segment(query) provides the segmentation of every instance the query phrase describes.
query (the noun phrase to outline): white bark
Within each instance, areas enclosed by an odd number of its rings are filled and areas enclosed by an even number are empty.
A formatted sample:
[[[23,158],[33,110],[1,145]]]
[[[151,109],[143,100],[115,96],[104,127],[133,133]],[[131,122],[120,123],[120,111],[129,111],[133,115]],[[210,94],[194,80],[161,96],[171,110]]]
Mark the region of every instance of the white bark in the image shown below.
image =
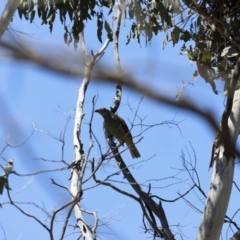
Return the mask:
[[[113,35],[113,44],[114,56],[115,62],[117,69],[118,74],[121,74],[122,72],[120,61],[119,50],[119,40],[118,42],[120,29],[121,24],[122,12],[122,7],[120,3],[115,3],[116,13],[116,20],[115,29]]]
[[[219,239],[222,227],[226,213],[231,193],[234,171],[234,160],[231,156],[227,159],[224,155],[224,147],[225,146],[221,145],[219,151],[218,159],[214,162],[213,166],[213,170],[210,189],[208,195],[206,204],[197,236],[197,240],[217,240]],[[233,141],[234,145],[236,145],[236,141],[239,133],[240,127],[240,90],[237,90],[234,95],[234,99],[233,104],[232,111],[228,120],[228,126],[230,134],[230,137]],[[226,141],[230,141],[227,138]]]
[[[72,169],[72,173],[70,190],[73,199],[77,199],[80,201],[82,194],[82,182],[87,162],[84,152],[83,147],[81,140],[81,130],[82,120],[84,115],[83,110],[87,88],[90,81],[91,74],[93,67],[103,54],[110,41],[111,40],[107,39],[101,49],[90,57],[88,55],[83,33],[79,33],[80,41],[85,61],[85,68],[84,77],[78,93],[78,99],[76,105],[76,113],[74,125],[73,138],[73,142],[75,153],[74,163]],[[85,222],[80,205],[80,202],[74,206],[74,211],[78,226],[84,239],[87,240],[96,240],[96,226],[90,228]]]
[[[83,167],[84,169],[85,161],[85,157],[82,153],[83,151],[81,143],[79,138],[80,138],[81,125],[83,116],[84,116],[83,111],[83,107],[85,99],[85,94],[87,87],[88,84],[90,80],[90,75],[89,71],[92,71],[86,67],[86,74],[79,90],[78,98],[76,106],[76,113],[74,125],[73,138],[74,147],[75,153],[75,157],[74,161],[77,166],[82,168],[81,169],[75,168],[73,166],[72,173],[71,183],[70,190],[73,198],[75,198],[80,197],[82,190],[81,178],[82,172]],[[79,203],[74,206],[74,210],[76,221],[77,219],[77,224],[80,229],[83,239],[89,240],[93,240],[90,232],[84,220],[81,209],[80,210],[80,205]]]
[[[117,68],[117,73],[120,75],[122,72],[120,61],[119,50],[119,36],[121,24],[122,12],[122,4],[118,3],[115,3],[116,15],[115,19],[116,21],[115,28],[113,34],[113,50],[116,68]],[[118,82],[117,81],[116,88],[116,94],[114,98],[114,102],[112,108],[111,106],[112,112],[114,112],[115,113],[119,107],[121,101],[122,93],[122,84]]]
[[[1,13],[0,22],[0,42],[2,38],[2,37],[8,26],[14,14],[14,13],[18,7],[20,3],[20,0],[8,0],[8,1],[2,14]]]

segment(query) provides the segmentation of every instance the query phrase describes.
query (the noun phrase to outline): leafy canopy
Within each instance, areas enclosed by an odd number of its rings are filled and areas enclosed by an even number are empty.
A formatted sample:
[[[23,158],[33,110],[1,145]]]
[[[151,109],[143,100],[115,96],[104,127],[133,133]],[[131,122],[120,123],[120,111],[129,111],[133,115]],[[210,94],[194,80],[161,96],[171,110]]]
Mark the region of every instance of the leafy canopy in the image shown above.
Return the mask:
[[[236,62],[240,48],[240,36],[239,32],[240,10],[240,2],[233,0],[225,0],[221,1],[215,0],[204,1],[190,0],[157,0],[121,0],[121,4],[124,14],[125,21],[129,21],[129,32],[126,43],[128,44],[131,39],[136,39],[140,45],[143,37],[146,44],[151,42],[153,35],[158,35],[161,31],[166,35],[163,44],[163,48],[171,41],[174,47],[177,43],[181,42],[182,46],[182,52],[186,54],[191,61],[196,61],[198,72],[206,81],[211,84],[214,93],[217,93],[214,81],[219,79],[225,82],[226,88],[231,78],[231,72]],[[104,16],[111,14],[114,9],[115,0],[37,0],[37,2],[26,0],[22,0],[18,9],[19,17],[24,18],[32,23],[37,15],[41,20],[43,24],[48,25],[51,33],[57,14],[64,29],[64,42],[69,45],[73,40],[75,49],[79,40],[78,35],[89,20],[96,21],[96,36],[101,43],[103,27],[107,33],[108,38],[112,39],[112,33],[111,28]]]

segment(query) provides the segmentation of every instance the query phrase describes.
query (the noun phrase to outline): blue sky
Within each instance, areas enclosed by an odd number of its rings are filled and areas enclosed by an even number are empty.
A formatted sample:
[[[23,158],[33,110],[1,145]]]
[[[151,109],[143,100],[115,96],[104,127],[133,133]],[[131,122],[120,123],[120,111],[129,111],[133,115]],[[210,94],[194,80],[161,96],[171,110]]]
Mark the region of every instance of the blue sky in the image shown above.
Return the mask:
[[[184,193],[192,184],[187,174],[178,170],[182,168],[180,157],[183,149],[188,160],[187,148],[193,160],[193,154],[189,142],[194,148],[197,159],[197,168],[201,182],[201,186],[207,195],[211,174],[208,170],[212,145],[215,134],[207,125],[189,113],[167,107],[144,97],[139,109],[138,116],[145,119],[144,124],[158,124],[169,120],[182,121],[179,126],[181,131],[175,126],[165,124],[151,129],[144,134],[144,138],[137,146],[142,156],[139,163],[131,157],[128,151],[123,152],[123,157],[137,180],[148,185],[147,179],[152,179],[152,193],[168,200],[178,197],[178,192]],[[36,123],[37,128],[50,132],[55,136],[59,137],[66,121],[66,114],[70,114],[74,117],[74,110],[81,79],[73,79],[46,71],[32,64],[15,61],[12,59],[1,57],[0,67],[1,77],[0,85],[1,115],[3,120],[0,124],[0,151],[8,140],[13,145],[21,144],[30,134],[32,130],[32,121]],[[134,40],[126,46],[127,23],[122,28],[120,34],[120,55],[122,67],[125,71],[130,71],[135,76],[157,90],[174,98],[177,91],[176,87],[191,79],[196,67],[190,64],[187,58],[179,56],[181,44],[174,47],[169,43],[163,52],[162,48],[163,34],[153,38],[152,44],[145,48],[144,41],[141,47]],[[139,206],[132,200],[120,195],[107,187],[102,186],[85,191],[81,206],[90,211],[97,211],[102,222],[106,224],[99,228],[99,239],[122,239],[131,240],[136,239],[143,240],[150,236],[142,229],[142,215]],[[69,170],[31,176],[10,176],[11,195],[15,201],[30,202],[36,202],[47,211],[51,212],[70,200],[69,196],[64,190],[60,189],[52,184],[50,178],[63,185],[69,186]],[[35,132],[28,142],[19,148],[7,148],[0,157],[7,159],[12,156],[15,160],[15,171],[20,174],[27,174],[42,170],[59,168],[63,165],[58,163],[35,160],[41,158],[53,160],[61,160],[61,143],[40,132]],[[51,35],[47,26],[41,25],[37,18],[32,25],[16,15],[10,27],[23,33],[22,35],[9,29],[2,40],[13,41],[24,41],[27,45],[47,54],[52,54],[59,51],[69,54],[80,55],[80,49],[73,51],[73,46],[67,47],[63,41],[63,27],[56,21]],[[1,220],[0,239],[6,233],[8,239],[48,239],[48,234],[31,219],[25,217],[9,204],[4,204],[0,210]],[[182,200],[174,203],[162,203],[169,222],[177,239],[181,239],[180,234],[185,234],[183,239],[193,239],[196,235],[201,216]],[[213,93],[210,86],[198,77],[193,86],[188,86],[184,92],[183,97],[187,97],[202,108],[211,108],[219,122],[224,106],[224,98],[222,94],[222,84],[218,83],[219,96]],[[93,96],[97,96],[96,108],[105,107],[109,108],[112,104],[115,91],[114,85],[91,82],[88,89],[84,110],[86,114],[83,120],[87,123],[90,118]],[[123,98],[118,113],[129,124],[135,115],[129,110],[129,104],[135,110],[143,96],[123,87]],[[88,51],[96,51],[102,46],[99,42],[95,41],[96,33],[95,23],[88,23],[85,36]],[[73,118],[67,127],[64,160],[70,164],[74,156],[72,142]],[[95,113],[93,121],[93,130],[99,141],[103,150],[107,147],[102,128],[102,118]],[[111,43],[100,63],[110,68],[114,68],[113,50]],[[114,162],[110,162],[98,172],[99,179],[103,179],[108,175],[118,170]],[[133,192],[121,175],[115,177],[113,183],[127,191]],[[26,203],[23,208],[47,222],[47,217],[40,211]],[[85,153],[89,145],[88,127],[85,123],[82,127],[82,137]],[[188,195],[187,199],[203,210],[203,205],[196,195],[200,195],[197,191]],[[231,218],[239,197],[234,190],[228,214]],[[58,217],[54,231],[58,239],[65,212]],[[90,155],[98,161],[100,152],[96,144]],[[140,132],[140,127],[136,126],[132,131],[133,136]],[[7,202],[7,195],[5,191],[1,198],[1,203]],[[93,186],[94,182],[89,182],[83,187],[87,188]],[[76,239],[76,235],[71,235],[66,239]],[[74,216],[69,220],[74,225]],[[6,164],[2,158],[1,164]],[[1,13],[4,6],[0,6]],[[236,167],[236,174],[240,171]],[[225,227],[224,234],[228,231]],[[91,170],[87,169],[87,175]],[[164,180],[160,180],[168,177],[172,177]],[[136,124],[140,123],[138,118]]]

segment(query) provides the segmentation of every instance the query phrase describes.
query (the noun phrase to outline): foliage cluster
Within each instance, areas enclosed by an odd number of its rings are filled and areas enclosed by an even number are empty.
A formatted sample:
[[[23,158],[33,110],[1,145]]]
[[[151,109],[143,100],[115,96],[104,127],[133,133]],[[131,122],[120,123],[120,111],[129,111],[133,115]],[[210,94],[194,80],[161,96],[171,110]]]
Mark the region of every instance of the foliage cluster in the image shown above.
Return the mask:
[[[177,0],[131,0],[127,1],[121,1],[121,6],[125,12],[124,16],[125,20],[130,20],[129,33],[127,36],[127,45],[131,39],[136,39],[140,45],[143,37],[146,44],[151,42],[153,35],[157,35],[161,32],[164,32],[165,36],[163,47],[170,41],[175,45],[180,42],[182,43],[182,51],[188,56],[189,60],[197,62],[197,70],[201,77],[212,86],[213,92],[217,94],[216,87],[214,81],[219,79],[224,81],[226,89],[231,78],[231,71],[236,63],[237,57],[240,47],[239,20],[240,4],[238,1],[226,0],[220,2],[216,0],[206,1],[196,1],[184,0],[180,2]],[[107,32],[108,38],[112,40],[112,33],[110,25],[106,20],[106,15],[109,15],[114,9],[115,0],[71,0],[57,1],[51,0],[47,1],[43,0],[34,1],[22,0],[18,12],[20,18],[24,17],[32,23],[36,15],[41,19],[42,23],[49,26],[51,32],[57,14],[64,27],[64,42],[69,45],[73,40],[75,49],[79,40],[79,34],[82,30],[85,22],[92,20],[96,21],[97,29],[96,36],[101,43],[103,26]],[[65,24],[68,16],[71,24]]]

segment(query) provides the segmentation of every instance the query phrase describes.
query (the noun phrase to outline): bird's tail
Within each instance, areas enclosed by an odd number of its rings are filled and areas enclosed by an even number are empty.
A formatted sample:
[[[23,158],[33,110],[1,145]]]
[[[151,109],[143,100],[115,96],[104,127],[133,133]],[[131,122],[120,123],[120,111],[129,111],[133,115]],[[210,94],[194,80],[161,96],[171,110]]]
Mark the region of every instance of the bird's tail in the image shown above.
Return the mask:
[[[132,158],[137,158],[141,157],[141,156],[138,150],[135,145],[132,141],[133,140],[127,139],[126,138],[126,143],[129,149],[132,156]]]

